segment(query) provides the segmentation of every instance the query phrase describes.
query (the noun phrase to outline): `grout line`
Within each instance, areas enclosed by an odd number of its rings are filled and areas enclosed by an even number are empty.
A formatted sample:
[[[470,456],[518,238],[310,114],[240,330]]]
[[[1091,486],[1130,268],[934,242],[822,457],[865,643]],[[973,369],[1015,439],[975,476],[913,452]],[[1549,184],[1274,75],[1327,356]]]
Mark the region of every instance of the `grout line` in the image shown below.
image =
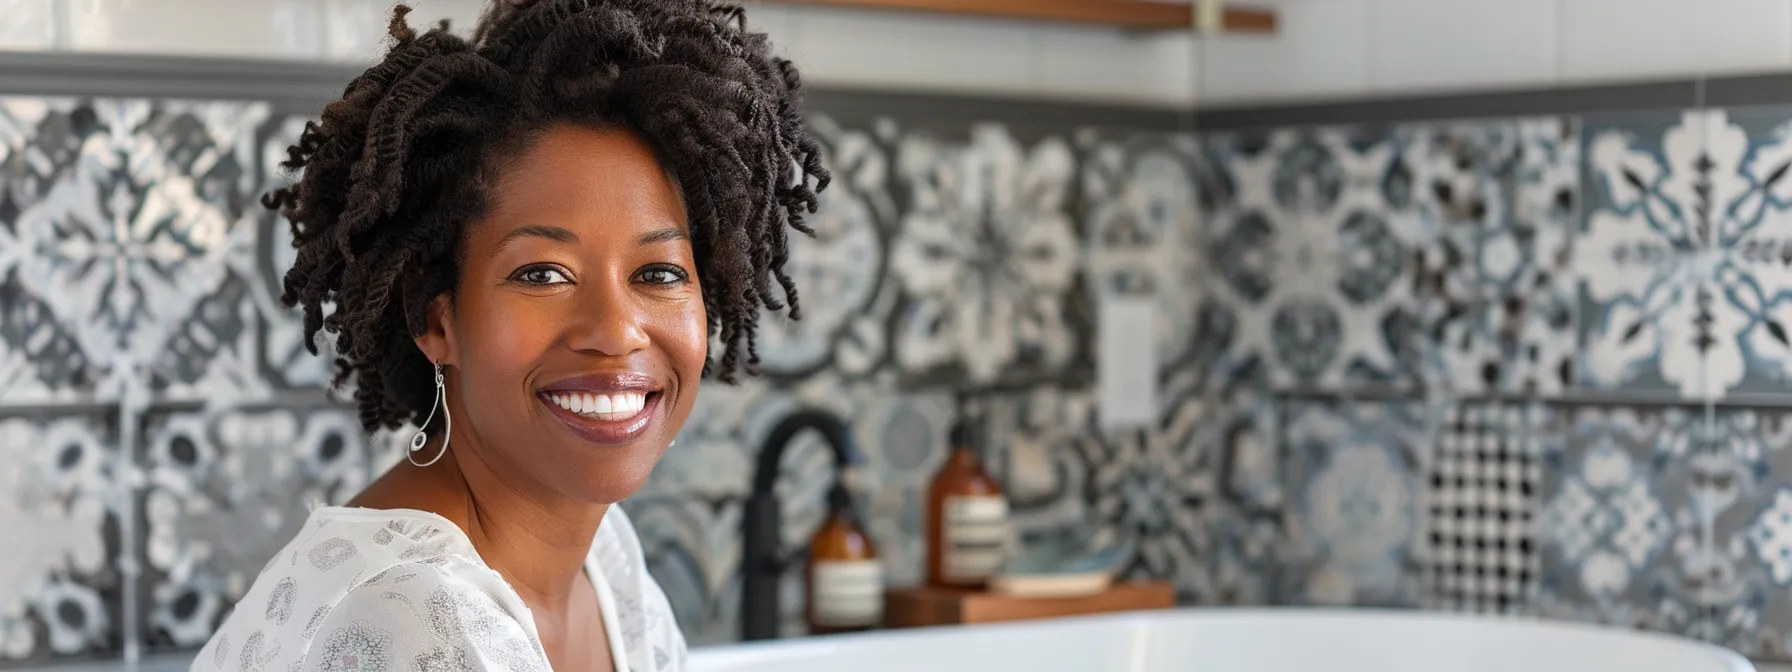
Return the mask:
[[[142,625],[138,616],[141,585],[141,568],[137,561],[136,550],[139,531],[136,500],[137,488],[137,424],[140,419],[130,403],[133,389],[120,389],[120,396],[123,401],[117,405],[118,421],[118,443],[121,454],[118,469],[121,476],[120,539],[117,562],[120,572],[122,602],[121,610],[124,668],[127,672],[136,672],[141,662]],[[130,381],[120,387],[129,387],[136,381]]]
[[[1362,52],[1364,80],[1362,96],[1366,98],[1375,96],[1379,90],[1376,74],[1375,61],[1373,50],[1376,43],[1375,22],[1377,0],[1361,0],[1363,9],[1363,34],[1365,38]]]
[[[1554,65],[1554,81],[1558,86],[1567,80],[1566,63],[1567,35],[1567,13],[1566,4],[1569,0],[1555,0],[1555,16]]]
[[[71,0],[44,0],[50,7],[50,34],[52,51],[67,51],[73,49],[73,29],[72,16],[69,5]]]

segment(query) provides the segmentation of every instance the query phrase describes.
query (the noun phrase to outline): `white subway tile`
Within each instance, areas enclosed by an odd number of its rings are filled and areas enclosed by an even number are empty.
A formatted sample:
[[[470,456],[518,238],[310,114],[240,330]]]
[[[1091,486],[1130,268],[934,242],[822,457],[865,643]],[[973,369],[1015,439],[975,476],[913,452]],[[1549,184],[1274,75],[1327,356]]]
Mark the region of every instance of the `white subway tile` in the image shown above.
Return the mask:
[[[1792,1],[1779,0],[1563,0],[1563,78],[1572,81],[1641,79],[1711,73],[1742,72],[1782,68],[1792,65]]]
[[[315,0],[64,0],[69,3],[71,49],[108,52],[273,58],[315,59],[322,55],[321,28],[323,5]]]
[[[323,51],[326,59],[356,63],[370,63],[380,58],[387,47],[388,28],[395,0],[321,0],[324,10]],[[407,17],[410,26],[419,31],[431,30],[443,19],[450,20],[450,29],[457,34],[470,38],[484,7],[482,0],[407,0],[412,10]]]
[[[1028,93],[1032,90],[1031,26],[1024,23],[888,12],[807,8],[795,17],[798,45],[794,50],[807,82],[823,84],[998,93]]]
[[[772,43],[774,53],[789,58],[795,55],[794,50],[798,44],[798,15],[801,10],[785,6],[777,5],[753,4],[748,7],[746,16],[748,29],[753,32],[761,32],[767,34]]]
[[[1201,76],[1197,99],[1203,105],[1258,103],[1289,99],[1302,99],[1365,95],[1369,86],[1369,0],[1289,0],[1278,5],[1278,31],[1272,35],[1218,35],[1202,38],[1206,42],[1197,51]]]
[[[1049,25],[1039,25],[1035,30],[1032,47],[1036,61],[1034,93],[1055,98],[1168,105],[1188,105],[1194,100],[1194,41],[1186,31],[1159,33],[1136,33],[1111,29]]]
[[[53,4],[56,0],[0,0],[0,50],[36,50],[50,48],[54,44],[55,32]]]
[[[1558,0],[1371,0],[1368,27],[1370,89],[1376,93],[1461,90],[1474,88],[1549,85],[1558,80],[1557,37]],[[1353,25],[1339,30],[1361,30]],[[1560,0],[1571,4],[1582,0]]]

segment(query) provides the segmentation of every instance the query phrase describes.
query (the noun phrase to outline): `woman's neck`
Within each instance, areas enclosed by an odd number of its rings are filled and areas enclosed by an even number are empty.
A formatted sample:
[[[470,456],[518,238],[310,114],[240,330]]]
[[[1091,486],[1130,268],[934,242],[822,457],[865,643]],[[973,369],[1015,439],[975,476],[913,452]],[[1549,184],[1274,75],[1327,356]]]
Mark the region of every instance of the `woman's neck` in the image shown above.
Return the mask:
[[[584,565],[597,530],[610,505],[576,501],[548,493],[548,489],[537,484],[520,482],[522,477],[499,473],[472,451],[466,451],[470,455],[454,462],[463,484],[461,518],[449,517],[462,525],[483,559],[506,578],[527,602],[559,611],[564,608],[577,582],[587,580],[583,575]]]

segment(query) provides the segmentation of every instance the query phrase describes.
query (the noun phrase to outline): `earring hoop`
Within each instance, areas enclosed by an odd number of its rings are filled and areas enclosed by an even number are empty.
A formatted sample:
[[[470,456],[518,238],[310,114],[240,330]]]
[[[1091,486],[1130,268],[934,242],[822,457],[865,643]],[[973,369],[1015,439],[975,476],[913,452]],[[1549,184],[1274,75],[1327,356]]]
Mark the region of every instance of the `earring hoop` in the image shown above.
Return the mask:
[[[428,416],[411,439],[407,458],[414,466],[421,467],[431,466],[442,458],[448,449],[452,423],[451,415],[446,405],[445,394],[445,381],[441,365],[433,362],[436,393],[436,399]],[[433,420],[438,405],[440,407],[444,420],[443,440],[439,452],[427,462],[419,462],[416,455],[428,441],[427,428]]]

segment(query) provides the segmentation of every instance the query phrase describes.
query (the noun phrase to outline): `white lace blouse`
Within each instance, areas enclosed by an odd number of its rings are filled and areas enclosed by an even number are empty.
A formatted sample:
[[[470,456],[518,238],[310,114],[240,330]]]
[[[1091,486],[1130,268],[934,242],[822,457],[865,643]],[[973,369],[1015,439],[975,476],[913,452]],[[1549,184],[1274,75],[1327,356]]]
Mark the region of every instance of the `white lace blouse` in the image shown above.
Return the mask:
[[[422,511],[326,507],[315,510],[297,537],[275,556],[194,662],[192,670],[261,670],[269,672],[416,670],[551,670],[529,609],[498,573],[483,563],[465,533],[445,518]],[[622,508],[613,506],[602,522],[585,564],[598,596],[614,664],[618,672],[682,672],[686,646],[663,593],[647,571],[635,532]]]

